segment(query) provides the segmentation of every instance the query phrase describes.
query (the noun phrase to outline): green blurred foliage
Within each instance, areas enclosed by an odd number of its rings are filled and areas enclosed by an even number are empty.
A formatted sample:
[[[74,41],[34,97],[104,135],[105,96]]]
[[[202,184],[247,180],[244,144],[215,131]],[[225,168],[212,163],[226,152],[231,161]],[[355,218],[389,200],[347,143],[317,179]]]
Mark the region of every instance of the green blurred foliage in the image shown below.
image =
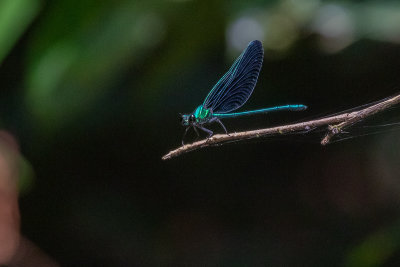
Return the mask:
[[[40,10],[41,4],[41,0],[2,0],[0,3],[0,64],[1,62],[29,25],[36,16]]]
[[[117,5],[111,3],[94,1],[65,1],[54,4],[54,10],[42,18],[33,37],[28,63],[27,94],[27,104],[30,110],[37,120],[38,126],[53,130],[89,111],[96,102],[104,96],[111,85],[132,63],[137,60],[151,48],[146,44],[152,44],[156,45],[162,32],[158,18],[153,15],[147,4],[133,3],[121,0]]]
[[[387,261],[394,253],[400,249],[400,225],[397,221],[394,225],[388,226],[370,235],[360,244],[352,248],[346,259],[345,266],[354,267],[361,267],[383,266]]]

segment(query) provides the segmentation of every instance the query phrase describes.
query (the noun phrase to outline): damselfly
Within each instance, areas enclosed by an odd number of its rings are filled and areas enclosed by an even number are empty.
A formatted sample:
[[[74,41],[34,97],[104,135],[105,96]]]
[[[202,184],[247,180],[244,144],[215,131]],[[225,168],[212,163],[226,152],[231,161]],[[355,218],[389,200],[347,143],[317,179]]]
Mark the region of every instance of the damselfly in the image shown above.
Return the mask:
[[[189,114],[181,115],[181,124],[186,127],[183,138],[191,126],[199,136],[197,128],[201,129],[211,137],[214,133],[203,125],[215,122],[219,123],[227,135],[228,133],[220,119],[251,115],[283,110],[300,111],[304,110],[308,107],[301,104],[277,106],[248,111],[236,112],[231,112],[241,107],[248,100],[254,89],[262,66],[263,58],[263,48],[260,41],[254,39],[247,47],[237,59],[231,67],[216,84],[208,94],[202,105],[198,106],[193,113]]]

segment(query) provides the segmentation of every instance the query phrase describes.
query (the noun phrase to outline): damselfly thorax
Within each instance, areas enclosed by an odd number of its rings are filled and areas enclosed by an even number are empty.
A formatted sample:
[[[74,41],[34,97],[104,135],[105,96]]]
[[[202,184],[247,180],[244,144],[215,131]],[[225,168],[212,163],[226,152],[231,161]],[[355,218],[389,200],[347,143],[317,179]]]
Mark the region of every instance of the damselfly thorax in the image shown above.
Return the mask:
[[[207,109],[202,106],[204,105],[199,105],[193,113],[194,117],[195,117],[196,123],[201,124],[207,123],[212,117],[213,115],[212,109],[211,108]]]

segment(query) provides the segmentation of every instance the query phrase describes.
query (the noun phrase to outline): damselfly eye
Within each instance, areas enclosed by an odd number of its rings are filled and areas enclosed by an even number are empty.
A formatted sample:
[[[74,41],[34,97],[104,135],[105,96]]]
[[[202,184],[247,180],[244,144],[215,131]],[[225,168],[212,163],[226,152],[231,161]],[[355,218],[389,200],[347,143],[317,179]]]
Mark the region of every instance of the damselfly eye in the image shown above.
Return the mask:
[[[181,115],[180,120],[180,121],[183,126],[187,126],[189,125],[189,121],[190,117],[189,115]]]
[[[195,121],[195,116],[194,115],[190,115],[189,117],[189,121],[190,123],[194,123]]]

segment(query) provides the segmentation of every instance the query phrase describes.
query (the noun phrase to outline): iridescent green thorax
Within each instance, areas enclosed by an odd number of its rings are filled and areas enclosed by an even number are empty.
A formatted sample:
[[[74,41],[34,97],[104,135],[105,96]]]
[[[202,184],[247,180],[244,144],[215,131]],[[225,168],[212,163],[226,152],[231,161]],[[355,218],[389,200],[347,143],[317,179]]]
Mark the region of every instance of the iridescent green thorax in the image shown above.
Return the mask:
[[[210,109],[207,109],[200,105],[201,106],[197,107],[193,114],[195,116],[196,120],[196,122],[200,123],[208,121],[212,116],[212,113]]]

